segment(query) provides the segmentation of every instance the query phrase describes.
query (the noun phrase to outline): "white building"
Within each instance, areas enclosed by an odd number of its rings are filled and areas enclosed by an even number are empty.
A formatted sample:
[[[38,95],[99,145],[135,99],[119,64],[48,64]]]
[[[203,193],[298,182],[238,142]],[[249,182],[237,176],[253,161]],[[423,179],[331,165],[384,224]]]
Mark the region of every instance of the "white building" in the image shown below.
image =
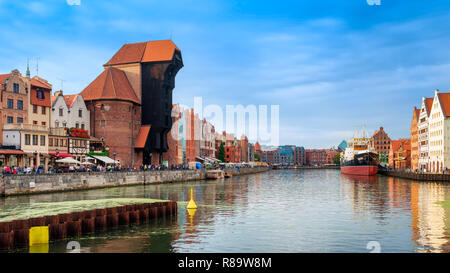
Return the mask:
[[[83,99],[79,94],[71,95],[63,95],[62,91],[57,91],[52,98],[52,111],[51,120],[52,124],[51,127],[60,128],[80,128],[88,131],[90,135],[90,112],[87,108]]]
[[[439,90],[435,90],[435,94],[429,117],[428,122],[429,148],[429,161],[432,172],[441,172],[447,168],[450,168],[450,93],[440,93]]]
[[[428,121],[430,114],[431,108],[433,104],[433,98],[428,98],[422,97],[422,104],[420,110],[418,126],[418,145],[419,165],[419,169],[426,171],[430,171],[429,161],[428,138]]]

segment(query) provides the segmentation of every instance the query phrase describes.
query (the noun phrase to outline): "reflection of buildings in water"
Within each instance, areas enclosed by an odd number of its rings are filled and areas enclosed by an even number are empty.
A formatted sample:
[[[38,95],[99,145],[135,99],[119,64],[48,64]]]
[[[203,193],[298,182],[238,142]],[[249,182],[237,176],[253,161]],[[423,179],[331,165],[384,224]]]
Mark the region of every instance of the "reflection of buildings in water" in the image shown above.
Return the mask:
[[[353,209],[358,215],[363,216],[370,212],[373,212],[379,215],[378,219],[383,220],[383,215],[387,213],[389,209],[389,197],[386,187],[383,183],[379,183],[379,179],[378,176],[358,176],[341,174],[341,193],[347,196],[344,200],[351,200]]]
[[[442,183],[420,182],[412,182],[411,201],[412,230],[413,234],[412,240],[415,241],[419,248],[417,251],[424,252],[450,252],[450,209],[446,208],[435,202],[450,200],[450,189],[448,185]]]
[[[403,179],[390,177],[384,177],[387,178],[388,184],[389,195],[390,205],[393,208],[400,209],[402,208],[409,209],[410,205],[411,189],[411,182]]]

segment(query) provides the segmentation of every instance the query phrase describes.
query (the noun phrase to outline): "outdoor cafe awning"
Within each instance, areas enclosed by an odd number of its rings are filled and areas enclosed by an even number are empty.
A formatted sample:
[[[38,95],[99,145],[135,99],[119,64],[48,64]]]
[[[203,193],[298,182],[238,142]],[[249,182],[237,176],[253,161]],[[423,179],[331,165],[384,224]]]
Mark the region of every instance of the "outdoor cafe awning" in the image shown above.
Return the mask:
[[[0,150],[0,155],[24,155],[25,153],[23,151],[19,150]]]
[[[62,157],[73,157],[73,156],[67,153],[58,153],[58,156],[55,154],[57,153],[51,153],[49,154],[53,156]]]
[[[117,163],[115,164],[121,163],[118,160],[114,161],[114,160],[106,156],[101,156],[93,155],[90,157],[92,157],[103,162],[107,164],[113,164]]]

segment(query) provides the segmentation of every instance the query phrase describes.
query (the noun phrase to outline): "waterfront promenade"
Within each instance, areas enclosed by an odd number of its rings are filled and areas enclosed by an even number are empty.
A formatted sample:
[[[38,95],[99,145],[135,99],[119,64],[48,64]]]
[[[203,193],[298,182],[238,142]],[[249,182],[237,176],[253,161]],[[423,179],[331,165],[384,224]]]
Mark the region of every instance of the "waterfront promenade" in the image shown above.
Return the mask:
[[[137,171],[97,172],[64,173],[60,174],[18,175],[2,175],[0,183],[2,196],[6,196],[43,193],[70,191],[123,186],[142,185],[161,183],[168,183],[188,181],[201,180],[207,179],[207,169],[198,169],[196,170],[172,170],[150,171]],[[224,169],[225,173],[235,176],[247,174],[252,174],[267,171],[268,167],[254,167],[252,168],[230,168]]]
[[[393,170],[378,170],[378,174],[394,177],[402,178],[420,181],[441,181],[450,182],[450,174],[446,174],[426,173],[420,173],[408,172]]]

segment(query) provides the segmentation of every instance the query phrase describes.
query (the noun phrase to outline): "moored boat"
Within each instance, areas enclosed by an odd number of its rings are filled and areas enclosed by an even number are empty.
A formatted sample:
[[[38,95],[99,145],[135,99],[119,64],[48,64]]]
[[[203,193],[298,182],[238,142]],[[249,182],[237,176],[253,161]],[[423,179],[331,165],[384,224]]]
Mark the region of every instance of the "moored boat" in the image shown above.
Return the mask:
[[[361,138],[353,138],[353,141],[348,143],[348,145],[341,160],[341,172],[342,174],[367,176],[376,175],[378,171],[378,155],[369,145],[370,139],[364,136]]]

